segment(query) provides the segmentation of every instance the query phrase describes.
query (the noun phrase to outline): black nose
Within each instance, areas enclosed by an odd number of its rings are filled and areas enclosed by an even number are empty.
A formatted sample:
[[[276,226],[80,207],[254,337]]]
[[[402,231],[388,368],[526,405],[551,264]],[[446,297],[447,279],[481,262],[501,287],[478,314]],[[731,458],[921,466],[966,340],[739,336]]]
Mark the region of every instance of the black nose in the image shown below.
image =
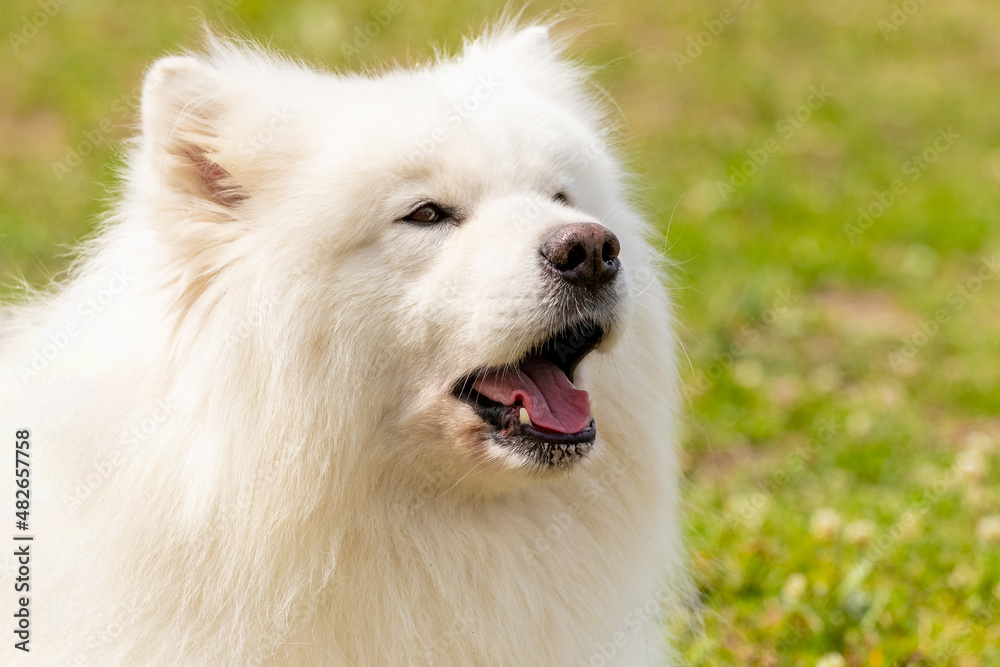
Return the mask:
[[[544,240],[540,248],[541,254],[554,269],[567,281],[573,284],[585,287],[593,291],[611,282],[618,272],[620,265],[618,258],[621,243],[611,230],[598,223],[572,223],[554,229]]]

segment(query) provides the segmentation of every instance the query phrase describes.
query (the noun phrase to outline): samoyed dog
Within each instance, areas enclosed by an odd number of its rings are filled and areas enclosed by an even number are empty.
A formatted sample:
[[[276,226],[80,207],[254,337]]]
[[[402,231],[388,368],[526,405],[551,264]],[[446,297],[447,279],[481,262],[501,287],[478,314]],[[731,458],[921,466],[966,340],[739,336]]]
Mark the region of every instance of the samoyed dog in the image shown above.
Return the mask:
[[[16,613],[2,662],[48,665],[358,665],[635,666],[669,662],[663,620],[683,582],[674,437],[678,400],[669,298],[655,270],[663,261],[626,189],[626,178],[612,148],[606,104],[545,26],[503,26],[467,43],[459,53],[422,66],[357,74],[323,72],[247,44],[211,38],[205,53],[162,58],[145,75],[140,131],[129,147],[118,202],[59,285],[0,311],[2,434],[17,461],[19,527],[4,569],[8,624]]]

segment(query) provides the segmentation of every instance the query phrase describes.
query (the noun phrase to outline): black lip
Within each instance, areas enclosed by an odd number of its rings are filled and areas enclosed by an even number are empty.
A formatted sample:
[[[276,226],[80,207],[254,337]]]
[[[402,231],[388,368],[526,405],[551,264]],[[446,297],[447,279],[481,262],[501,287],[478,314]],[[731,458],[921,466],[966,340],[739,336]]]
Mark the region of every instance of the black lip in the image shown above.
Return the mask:
[[[567,434],[550,431],[521,423],[519,419],[520,405],[507,406],[491,400],[475,391],[472,387],[478,377],[495,368],[482,368],[464,377],[456,385],[453,392],[456,397],[471,406],[480,418],[494,429],[493,437],[507,446],[530,453],[548,463],[563,464],[569,457],[581,455],[589,451],[596,437],[596,425],[593,418],[586,428],[576,433]],[[573,374],[582,359],[599,345],[605,334],[604,330],[598,323],[587,321],[563,329],[530,350],[513,368],[529,357],[537,356],[553,361],[573,382]]]
[[[581,431],[572,434],[554,433],[550,431],[538,429],[530,425],[519,423],[524,433],[525,434],[553,444],[575,444],[591,442],[596,438],[596,425],[593,417],[586,428]]]

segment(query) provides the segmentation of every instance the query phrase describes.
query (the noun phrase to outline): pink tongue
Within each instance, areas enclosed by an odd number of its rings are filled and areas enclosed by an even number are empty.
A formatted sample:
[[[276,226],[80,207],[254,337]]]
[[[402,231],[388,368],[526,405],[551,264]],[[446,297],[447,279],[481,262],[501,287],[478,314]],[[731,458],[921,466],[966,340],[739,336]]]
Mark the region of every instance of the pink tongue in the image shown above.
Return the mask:
[[[474,390],[494,401],[510,407],[519,401],[525,408],[533,424],[549,430],[569,434],[584,430],[590,423],[589,398],[587,392],[575,388],[564,373],[553,362],[539,358],[530,358],[515,370],[507,369],[494,371],[479,378],[473,385]]]

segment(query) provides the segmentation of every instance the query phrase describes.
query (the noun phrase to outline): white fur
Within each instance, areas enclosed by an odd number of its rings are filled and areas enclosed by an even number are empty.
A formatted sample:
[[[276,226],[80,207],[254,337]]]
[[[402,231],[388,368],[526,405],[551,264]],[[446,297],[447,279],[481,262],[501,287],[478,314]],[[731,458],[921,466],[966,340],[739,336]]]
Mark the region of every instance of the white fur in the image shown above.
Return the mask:
[[[142,130],[129,153],[120,202],[57,290],[0,311],[0,433],[10,442],[16,429],[31,429],[33,553],[32,664],[554,665],[659,665],[663,630],[655,612],[673,604],[681,580],[674,431],[677,396],[670,304],[655,272],[658,255],[645,240],[648,230],[626,198],[621,169],[609,149],[604,116],[580,69],[567,62],[542,27],[503,27],[465,46],[462,54],[424,66],[364,75],[320,73],[253,48],[215,40],[204,55],[163,58],[149,70],[142,97]],[[621,240],[623,265],[614,340],[583,361],[576,383],[591,394],[599,441],[589,459],[567,471],[543,470],[488,441],[482,420],[449,393],[456,379],[479,367],[512,363],[554,326],[536,259],[543,234],[557,224],[587,221],[607,224]],[[422,199],[451,202],[466,216],[462,224],[423,228],[396,222]],[[569,193],[569,208],[550,199],[559,190]],[[21,653],[4,647],[4,664]]]

